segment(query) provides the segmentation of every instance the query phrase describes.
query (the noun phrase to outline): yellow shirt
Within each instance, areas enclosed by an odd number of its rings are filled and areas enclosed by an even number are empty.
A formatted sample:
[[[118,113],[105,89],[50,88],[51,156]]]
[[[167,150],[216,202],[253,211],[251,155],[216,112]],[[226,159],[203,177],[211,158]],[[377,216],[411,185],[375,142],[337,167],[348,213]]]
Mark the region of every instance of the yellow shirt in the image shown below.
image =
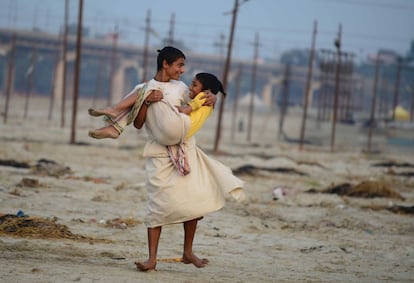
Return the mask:
[[[192,107],[192,111],[189,115],[189,116],[191,123],[189,130],[186,136],[186,138],[188,138],[192,136],[202,127],[206,120],[211,114],[213,111],[213,107],[211,106],[202,106],[205,101],[205,99],[200,98],[204,96],[204,92],[201,92],[195,96],[193,100],[188,104]]]

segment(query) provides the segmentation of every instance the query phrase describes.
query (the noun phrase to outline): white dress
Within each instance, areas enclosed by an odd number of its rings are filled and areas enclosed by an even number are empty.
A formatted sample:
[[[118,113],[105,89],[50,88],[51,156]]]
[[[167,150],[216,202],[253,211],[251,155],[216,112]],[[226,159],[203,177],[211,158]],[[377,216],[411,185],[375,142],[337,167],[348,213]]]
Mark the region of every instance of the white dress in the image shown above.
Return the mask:
[[[206,155],[196,144],[194,136],[186,140],[183,145],[187,156],[191,171],[187,176],[180,175],[170,159],[165,145],[159,144],[155,138],[157,129],[155,120],[168,113],[156,113],[157,108],[152,105],[148,109],[145,123],[149,139],[144,148],[144,157],[146,157],[147,189],[147,215],[145,223],[148,227],[156,227],[176,223],[180,223],[197,218],[218,210],[224,206],[225,200],[225,194],[241,190],[243,183],[240,179],[233,175],[230,168]],[[188,101],[188,87],[180,81],[172,81],[165,83],[152,80],[149,82],[159,88],[164,93],[164,99],[173,105],[180,105],[182,101]],[[170,127],[182,130],[182,125],[177,126],[171,123]]]

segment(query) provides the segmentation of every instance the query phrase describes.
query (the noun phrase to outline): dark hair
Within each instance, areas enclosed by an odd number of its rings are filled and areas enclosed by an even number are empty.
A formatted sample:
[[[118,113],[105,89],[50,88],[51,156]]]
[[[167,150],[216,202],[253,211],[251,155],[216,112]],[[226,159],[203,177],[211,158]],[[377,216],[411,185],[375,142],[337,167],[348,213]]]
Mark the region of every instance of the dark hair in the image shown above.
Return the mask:
[[[174,62],[180,58],[184,58],[185,60],[185,56],[184,53],[180,50],[174,47],[170,46],[166,46],[160,50],[156,50],[159,52],[157,58],[157,71],[159,71],[162,69],[164,60],[170,65]]]
[[[217,94],[220,90],[224,97],[226,95],[225,91],[224,91],[222,83],[219,81],[215,75],[208,73],[196,73],[195,77],[202,85],[202,90],[210,90],[213,94]]]

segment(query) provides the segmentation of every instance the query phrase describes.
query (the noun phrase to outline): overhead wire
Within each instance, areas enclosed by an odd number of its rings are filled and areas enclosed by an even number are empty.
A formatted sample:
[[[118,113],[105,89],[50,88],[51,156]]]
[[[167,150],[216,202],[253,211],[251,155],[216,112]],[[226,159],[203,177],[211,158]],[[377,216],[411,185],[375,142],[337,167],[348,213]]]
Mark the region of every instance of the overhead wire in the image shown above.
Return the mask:
[[[246,37],[245,32],[251,31],[253,32],[260,31],[262,41],[264,45],[281,44],[285,45],[294,42],[305,47],[308,43],[308,36],[311,32],[309,25],[309,29],[297,29],[278,27],[272,27],[266,26],[260,27],[249,25],[240,25],[236,28],[244,33],[236,34],[238,44],[246,44],[252,39]],[[134,19],[98,16],[96,15],[85,20],[88,24],[86,27],[97,34],[103,34],[112,32],[114,24],[117,23],[123,38],[127,40],[134,40],[139,37],[144,33],[141,29],[145,20],[143,15],[142,19],[138,17]],[[224,34],[227,29],[227,25],[203,22],[193,22],[176,20],[176,29],[175,33],[177,38],[188,38],[184,41],[189,43],[188,37],[195,41],[202,39],[209,41],[213,41],[217,39],[217,30],[221,30]],[[364,47],[368,47],[370,42],[378,42],[378,44],[372,43],[373,47],[378,45],[382,42],[392,41],[401,43],[410,41],[409,35],[405,38],[394,36],[381,36],[373,34],[367,34],[356,32],[345,32],[347,38],[357,39],[364,43]],[[328,2],[334,2],[346,5],[368,6],[373,7],[390,9],[414,11],[414,6],[392,3],[385,3],[376,1],[348,0],[331,0]],[[161,38],[167,36],[169,21],[165,19],[161,19],[153,18],[152,21],[155,28],[157,28]],[[41,15],[47,11],[37,11],[37,17],[41,18],[44,16],[50,17],[48,23],[52,26],[60,26],[62,17],[57,14],[53,14]],[[337,31],[322,30],[318,30],[318,41],[331,40],[335,35]],[[33,22],[29,17],[18,17],[18,21],[26,26],[30,26]],[[21,7],[19,14],[23,14],[29,12],[23,7]],[[0,17],[7,18],[6,11],[0,12]],[[187,27],[197,30],[197,32],[188,31]],[[298,40],[288,37],[294,37],[301,36]],[[285,36],[284,40],[279,39],[281,35]],[[76,13],[70,13],[74,18]],[[312,0],[315,1],[327,1],[325,0]]]

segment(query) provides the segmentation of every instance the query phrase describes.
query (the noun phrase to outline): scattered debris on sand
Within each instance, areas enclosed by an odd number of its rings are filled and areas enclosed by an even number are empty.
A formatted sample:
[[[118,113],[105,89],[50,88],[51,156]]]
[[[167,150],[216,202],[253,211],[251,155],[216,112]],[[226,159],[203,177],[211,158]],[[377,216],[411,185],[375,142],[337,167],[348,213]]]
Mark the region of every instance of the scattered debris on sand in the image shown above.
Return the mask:
[[[308,174],[297,170],[293,168],[281,167],[259,167],[252,165],[243,165],[233,170],[234,175],[251,175],[249,176],[261,175],[260,171],[272,172],[288,174],[295,174],[303,176],[307,176]]]
[[[403,196],[391,188],[387,183],[380,181],[364,181],[356,185],[353,185],[349,183],[344,183],[330,187],[321,191],[318,191],[314,189],[311,189],[306,192],[311,193],[319,193],[335,194],[343,196],[357,197],[366,198],[373,198],[377,197],[388,198],[392,198],[402,200],[406,200]]]
[[[71,168],[60,164],[52,160],[44,159],[39,159],[36,164],[36,165],[32,166],[31,170],[33,174],[44,176],[50,176],[59,177],[70,174],[73,174]]]
[[[66,225],[56,223],[56,218],[49,219],[38,217],[21,216],[10,214],[6,214],[1,216],[0,217],[0,235],[9,236],[28,238],[49,239],[68,239],[80,241],[99,242],[112,242],[104,239],[97,239],[72,233]]]

